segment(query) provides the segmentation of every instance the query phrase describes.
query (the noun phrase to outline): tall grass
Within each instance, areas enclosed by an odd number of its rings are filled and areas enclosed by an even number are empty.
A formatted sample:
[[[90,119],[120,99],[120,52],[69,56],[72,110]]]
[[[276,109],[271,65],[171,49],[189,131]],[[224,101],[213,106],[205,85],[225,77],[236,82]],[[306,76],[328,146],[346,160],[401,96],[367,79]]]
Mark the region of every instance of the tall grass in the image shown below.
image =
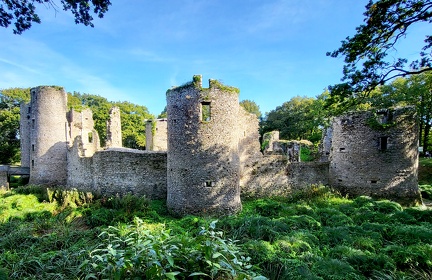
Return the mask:
[[[216,223],[213,218],[189,216],[176,218],[169,215],[164,201],[150,201],[145,198],[128,195],[121,197],[98,197],[75,191],[48,190],[35,187],[20,188],[0,193],[0,279],[251,279],[264,279],[260,274],[270,279],[432,279],[432,209],[427,207],[403,207],[397,203],[386,200],[377,201],[368,197],[349,199],[323,186],[313,186],[288,197],[243,201],[243,212],[233,216],[220,218]]]

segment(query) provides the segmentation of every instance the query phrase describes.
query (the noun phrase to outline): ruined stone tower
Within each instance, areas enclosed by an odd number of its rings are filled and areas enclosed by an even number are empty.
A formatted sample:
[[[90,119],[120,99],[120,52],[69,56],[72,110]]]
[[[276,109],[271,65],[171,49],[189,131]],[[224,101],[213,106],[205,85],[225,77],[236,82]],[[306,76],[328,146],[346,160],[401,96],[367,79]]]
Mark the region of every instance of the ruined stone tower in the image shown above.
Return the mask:
[[[241,210],[239,179],[240,181],[239,138],[237,122],[239,108],[238,89],[231,87],[225,86],[214,80],[209,80],[209,88],[202,88],[201,76],[194,76],[193,81],[187,84],[167,91],[168,137],[167,182],[167,207],[177,215],[192,214],[230,214]]]
[[[406,205],[420,203],[421,199],[417,181],[418,159],[418,128],[415,115],[415,109],[411,107],[392,109],[375,112],[354,112],[335,118],[332,124],[332,147],[330,153],[330,160],[329,173],[330,185],[335,186],[343,192],[354,196],[361,195],[367,195],[378,198],[389,198]]]
[[[167,118],[163,118],[159,119],[154,120],[154,119],[147,120],[146,125],[146,150],[151,151],[167,151]]]
[[[67,177],[67,144],[66,140],[67,130],[67,121],[66,117],[67,105],[67,95],[62,88],[56,87],[41,86],[31,89],[31,103],[21,106],[21,132],[23,156],[22,163],[22,167],[30,167],[30,184],[59,185],[65,185]]]
[[[120,108],[116,107],[114,107],[110,109],[109,113],[110,117],[107,121],[107,137],[106,146],[109,147],[122,147],[122,140],[121,125]]]

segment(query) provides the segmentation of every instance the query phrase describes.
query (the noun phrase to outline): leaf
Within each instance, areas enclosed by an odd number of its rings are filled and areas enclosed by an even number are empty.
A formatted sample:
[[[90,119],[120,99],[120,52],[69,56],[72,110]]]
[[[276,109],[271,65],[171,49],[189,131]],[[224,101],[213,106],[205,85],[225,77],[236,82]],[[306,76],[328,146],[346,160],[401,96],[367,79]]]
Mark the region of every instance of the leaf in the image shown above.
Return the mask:
[[[222,256],[222,254],[218,252],[217,252],[213,254],[212,257],[213,258],[217,258],[221,256]]]
[[[179,274],[181,272],[167,272],[169,273],[165,273],[165,276],[170,279],[173,280],[175,280],[175,276]]]
[[[269,279],[265,277],[260,275],[260,276],[253,277],[252,280],[267,280]]]
[[[174,260],[171,256],[167,256],[167,259],[170,265],[173,266],[174,266]]]
[[[209,277],[211,276],[207,274],[202,272],[195,272],[191,274],[187,277],[198,276],[205,276]]]

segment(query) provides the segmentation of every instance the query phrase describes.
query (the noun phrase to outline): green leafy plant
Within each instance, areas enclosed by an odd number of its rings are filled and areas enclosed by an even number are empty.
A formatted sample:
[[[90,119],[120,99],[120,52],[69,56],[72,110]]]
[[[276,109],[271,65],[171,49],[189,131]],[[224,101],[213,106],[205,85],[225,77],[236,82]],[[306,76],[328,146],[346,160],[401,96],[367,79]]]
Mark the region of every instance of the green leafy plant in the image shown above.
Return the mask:
[[[182,236],[174,235],[162,227],[152,230],[148,229],[148,225],[136,217],[134,224],[121,227],[110,227],[100,235],[103,242],[98,248],[90,252],[89,257],[81,266],[86,275],[86,279],[110,278],[115,279],[131,279],[144,276],[148,279],[183,279],[188,277],[199,279],[247,279],[253,276],[257,279],[266,279],[262,277],[256,277],[249,262],[250,259],[243,256],[233,241],[224,239],[221,231],[215,231],[216,220],[210,224],[208,228],[202,228],[198,236],[193,237],[186,234]]]

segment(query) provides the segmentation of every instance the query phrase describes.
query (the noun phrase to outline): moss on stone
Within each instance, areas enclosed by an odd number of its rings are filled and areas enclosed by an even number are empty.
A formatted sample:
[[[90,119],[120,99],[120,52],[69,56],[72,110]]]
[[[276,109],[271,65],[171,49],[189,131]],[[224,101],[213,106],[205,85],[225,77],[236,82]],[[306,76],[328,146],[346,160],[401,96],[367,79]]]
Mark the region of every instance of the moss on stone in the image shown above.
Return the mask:
[[[209,80],[210,88],[214,88],[219,89],[222,91],[227,92],[238,94],[240,93],[240,90],[238,88],[230,86],[227,86],[221,83],[220,81],[211,79]]]

